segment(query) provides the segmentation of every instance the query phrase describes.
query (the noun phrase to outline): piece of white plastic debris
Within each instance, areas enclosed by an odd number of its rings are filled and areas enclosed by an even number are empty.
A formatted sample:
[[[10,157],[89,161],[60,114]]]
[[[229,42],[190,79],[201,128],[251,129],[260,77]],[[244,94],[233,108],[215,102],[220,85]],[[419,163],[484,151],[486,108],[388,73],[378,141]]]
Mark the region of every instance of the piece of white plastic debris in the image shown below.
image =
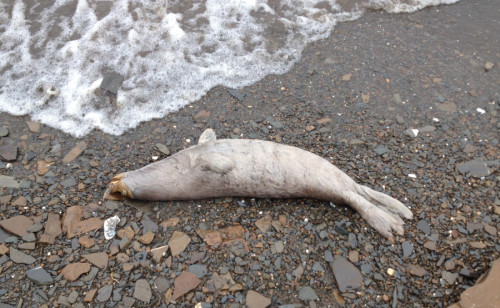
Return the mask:
[[[485,112],[485,110],[481,108],[477,108],[477,112],[481,113],[482,114],[486,113]]]
[[[120,221],[120,219],[119,217],[115,215],[115,216],[109,218],[105,220],[104,225],[104,235],[106,240],[109,240],[113,238],[116,234],[116,227]]]
[[[437,118],[433,118],[434,123],[435,122],[439,122],[440,120]]]
[[[414,174],[408,174],[408,177],[412,178],[416,178],[417,176]]]

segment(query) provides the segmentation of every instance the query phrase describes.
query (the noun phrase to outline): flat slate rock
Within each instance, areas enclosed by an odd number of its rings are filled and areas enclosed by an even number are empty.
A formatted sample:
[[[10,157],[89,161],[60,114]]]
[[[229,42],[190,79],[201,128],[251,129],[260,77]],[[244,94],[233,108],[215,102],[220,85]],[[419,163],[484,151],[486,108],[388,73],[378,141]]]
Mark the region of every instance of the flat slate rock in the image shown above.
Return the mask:
[[[101,287],[98,291],[97,295],[96,300],[100,302],[105,302],[109,300],[111,296],[113,289],[113,285],[111,284],[106,284],[105,286]]]
[[[41,267],[39,267],[41,266],[34,268],[27,271],[26,274],[27,277],[36,284],[41,285],[48,285],[53,283],[53,279],[51,275]]]
[[[458,164],[458,169],[460,173],[468,175],[468,176],[481,177],[490,175],[491,173],[488,167],[485,162],[479,159],[476,159]]]
[[[84,258],[97,267],[103,269],[107,268],[109,259],[108,254],[104,252],[99,252],[101,253],[95,253],[87,254],[83,255],[83,259]]]
[[[10,260],[14,262],[14,263],[23,264],[31,264],[37,261],[36,260],[35,258],[20,251],[11,247],[10,250]]]
[[[232,89],[228,90],[228,91],[231,96],[235,98],[239,101],[243,101],[246,94],[238,90]]]
[[[16,146],[6,145],[2,145],[4,146],[0,146],[0,157],[5,161],[15,161],[17,157],[17,148]]]
[[[263,308],[268,307],[271,303],[271,299],[268,298],[264,296],[259,293],[252,290],[249,290],[247,293],[245,303],[247,307],[252,308]]]
[[[87,145],[88,144],[84,141],[80,141],[74,148],[67,153],[63,159],[63,163],[67,164],[75,159],[86,149]]]
[[[19,215],[20,216],[16,216],[0,221],[0,226],[7,231],[11,233],[19,236],[22,237],[28,232],[27,230],[33,225],[33,221],[29,218],[25,216]]]
[[[303,286],[299,291],[299,298],[302,300],[306,301],[310,301],[319,299],[317,295],[313,289],[309,286]]]
[[[172,300],[174,300],[190,291],[194,289],[200,284],[201,280],[194,274],[193,273],[184,271],[174,280],[174,287],[175,285],[174,292],[172,298]]]
[[[425,220],[420,220],[417,224],[417,229],[421,230],[423,232],[427,235],[430,235],[431,229],[429,223]]]
[[[449,308],[476,307],[500,307],[500,293],[498,287],[500,284],[500,259],[493,261],[490,269],[476,281],[475,286],[469,288],[460,295],[460,302],[454,304]]]
[[[62,276],[69,281],[74,281],[79,278],[82,274],[89,272],[89,271],[91,267],[89,263],[73,263],[64,267],[64,269],[60,272],[64,275]]]
[[[188,271],[195,274],[198,278],[201,278],[205,276],[208,272],[206,266],[199,264],[193,264],[188,267]]]
[[[147,280],[143,279],[140,279],[136,281],[134,291],[133,297],[145,303],[149,303],[152,295],[151,288]]]
[[[9,135],[9,129],[6,127],[0,127],[0,137],[5,137]]]
[[[381,146],[376,146],[378,147],[374,148],[375,153],[379,155],[382,155],[389,152],[390,151],[387,147]]]
[[[360,271],[354,265],[344,258],[340,256],[336,255],[333,262],[330,265],[336,279],[338,285],[341,292],[345,292],[351,289],[356,289],[361,287],[362,281],[362,276]]]
[[[44,244],[54,244],[57,237],[62,234],[62,230],[61,225],[60,218],[59,214],[55,213],[49,213],[48,216],[46,224],[45,222],[45,227],[44,234],[42,234],[39,241]]]
[[[112,73],[105,76],[104,77],[101,83],[100,88],[104,90],[108,91],[116,95],[123,82],[124,78],[123,76],[117,73]]]
[[[409,241],[404,241],[402,244],[403,254],[403,258],[406,258],[410,256],[413,252],[413,244]]]
[[[2,175],[0,175],[0,187],[13,188],[19,188],[20,186],[20,185],[19,181],[14,180],[14,177],[10,176]]]
[[[179,255],[184,251],[191,241],[191,238],[186,234],[182,232],[178,231],[174,231],[174,232],[171,238],[168,243],[169,248],[170,247],[171,254],[174,258],[175,257]]]

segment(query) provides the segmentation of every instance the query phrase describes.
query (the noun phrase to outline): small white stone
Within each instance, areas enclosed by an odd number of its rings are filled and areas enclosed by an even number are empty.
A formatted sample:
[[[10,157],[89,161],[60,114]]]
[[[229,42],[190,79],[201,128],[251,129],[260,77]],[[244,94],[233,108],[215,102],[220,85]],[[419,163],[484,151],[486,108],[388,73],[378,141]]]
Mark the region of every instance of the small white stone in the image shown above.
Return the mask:
[[[485,110],[481,108],[477,108],[477,112],[481,113],[482,114],[486,113],[485,112]]]
[[[408,174],[408,177],[412,178],[416,178],[418,177],[414,174]]]

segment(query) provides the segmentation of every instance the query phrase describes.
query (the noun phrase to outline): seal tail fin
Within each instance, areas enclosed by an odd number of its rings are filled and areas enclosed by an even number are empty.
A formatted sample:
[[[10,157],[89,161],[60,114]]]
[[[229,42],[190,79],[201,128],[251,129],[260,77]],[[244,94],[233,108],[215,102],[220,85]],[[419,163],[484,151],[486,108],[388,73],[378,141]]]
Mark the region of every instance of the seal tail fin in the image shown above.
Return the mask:
[[[357,184],[357,192],[363,197],[367,200],[376,205],[378,205],[388,210],[397,212],[401,216],[407,219],[412,219],[413,215],[410,209],[407,208],[404,204],[397,200],[383,193],[374,190],[366,186]]]

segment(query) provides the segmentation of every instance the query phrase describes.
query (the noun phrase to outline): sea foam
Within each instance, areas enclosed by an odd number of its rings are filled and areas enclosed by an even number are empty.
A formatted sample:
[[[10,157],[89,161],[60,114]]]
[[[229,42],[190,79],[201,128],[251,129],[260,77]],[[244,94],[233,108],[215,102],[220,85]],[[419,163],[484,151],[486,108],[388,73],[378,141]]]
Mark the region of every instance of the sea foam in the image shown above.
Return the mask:
[[[206,0],[202,1],[164,0],[56,0],[48,1],[26,0],[0,0],[0,110],[16,115],[29,114],[32,119],[62,130],[75,136],[83,136],[96,127],[107,133],[118,135],[144,121],[163,116],[201,98],[207,91],[218,85],[234,88],[250,85],[269,74],[283,74],[300,59],[301,53],[308,43],[327,37],[338,22],[359,18],[367,8],[384,10],[391,13],[412,12],[430,5],[451,4],[459,0],[359,0],[355,1],[295,0]],[[103,78],[111,74],[123,76],[123,82],[115,96],[99,89]]]

